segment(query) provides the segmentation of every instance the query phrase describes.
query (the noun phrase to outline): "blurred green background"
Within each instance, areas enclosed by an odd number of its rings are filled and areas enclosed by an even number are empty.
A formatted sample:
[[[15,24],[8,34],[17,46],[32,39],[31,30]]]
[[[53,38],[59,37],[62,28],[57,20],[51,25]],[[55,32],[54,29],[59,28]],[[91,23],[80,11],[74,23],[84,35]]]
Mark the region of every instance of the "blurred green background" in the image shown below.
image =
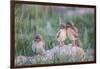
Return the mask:
[[[42,35],[45,41],[46,49],[51,49],[53,46],[55,35],[56,33],[60,22],[59,22],[60,20],[65,21],[70,21],[70,20],[74,22],[74,24],[77,28],[79,33],[79,35],[82,45],[81,47],[86,51],[90,50],[94,50],[94,9],[92,8],[81,8],[75,7],[53,6],[34,5],[22,4],[16,4],[15,7],[15,56],[23,55],[26,56],[32,56],[32,50],[31,45],[32,47],[32,42],[34,38],[35,26],[36,28],[36,32],[37,32]]]

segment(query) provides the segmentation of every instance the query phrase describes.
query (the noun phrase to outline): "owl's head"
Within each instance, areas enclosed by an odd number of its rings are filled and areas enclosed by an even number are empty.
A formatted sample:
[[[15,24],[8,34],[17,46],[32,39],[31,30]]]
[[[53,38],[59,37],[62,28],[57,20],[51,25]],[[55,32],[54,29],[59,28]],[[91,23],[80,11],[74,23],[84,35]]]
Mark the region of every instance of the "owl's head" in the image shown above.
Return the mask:
[[[66,28],[73,27],[74,25],[72,21],[68,21],[67,23],[66,21]]]
[[[66,29],[70,28],[74,30],[75,32],[79,32],[78,31],[73,22],[71,21],[67,22],[66,23]]]
[[[42,40],[42,36],[40,34],[36,34],[35,37],[35,39],[33,39],[37,42],[40,42]]]
[[[67,24],[64,23],[60,24],[60,29],[66,29],[66,25]]]

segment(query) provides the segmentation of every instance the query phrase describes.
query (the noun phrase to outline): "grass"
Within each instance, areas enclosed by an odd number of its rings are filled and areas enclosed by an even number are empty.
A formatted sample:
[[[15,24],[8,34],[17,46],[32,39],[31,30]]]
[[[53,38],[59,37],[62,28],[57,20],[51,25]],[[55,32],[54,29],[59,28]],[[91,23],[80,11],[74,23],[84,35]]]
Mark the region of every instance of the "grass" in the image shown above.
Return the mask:
[[[81,47],[86,51],[91,50],[89,49],[94,49],[94,14],[92,13],[87,13],[83,15],[74,16],[76,15],[69,16],[65,16],[65,13],[61,13],[56,11],[56,12],[53,10],[50,11],[50,8],[42,7],[44,6],[40,6],[34,5],[36,6],[28,5],[21,5],[17,4],[15,7],[15,55],[16,57],[20,55],[27,56],[32,56],[32,49],[31,49],[33,38],[34,40],[34,32],[36,31],[40,34],[43,36],[45,43],[46,49],[50,49],[53,48],[54,41],[55,35],[57,31],[59,24],[59,16],[63,19],[61,20],[66,20],[70,21],[69,20],[73,21],[75,26],[78,28],[79,34],[80,39],[82,43],[82,46]],[[63,58],[66,59],[63,57],[61,55],[62,59],[59,59],[59,57],[56,56],[54,56],[58,58],[53,60],[49,63],[57,63],[62,62],[62,60]],[[90,56],[85,56],[88,57],[87,60],[88,62]],[[37,63],[41,63],[40,59]],[[69,56],[68,58],[70,58]],[[35,29],[36,27],[36,30]]]

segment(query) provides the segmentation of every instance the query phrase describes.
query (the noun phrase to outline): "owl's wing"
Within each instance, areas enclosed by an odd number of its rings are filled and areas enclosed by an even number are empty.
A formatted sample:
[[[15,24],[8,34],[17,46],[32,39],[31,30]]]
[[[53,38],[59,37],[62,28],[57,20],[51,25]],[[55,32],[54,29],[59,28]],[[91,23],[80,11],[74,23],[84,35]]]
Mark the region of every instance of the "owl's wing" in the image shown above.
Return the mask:
[[[33,39],[32,44],[32,51],[35,52],[35,43]]]
[[[45,53],[45,41],[43,44],[43,53]]]
[[[76,30],[70,29],[70,32],[76,37],[78,37],[78,32],[74,31]]]
[[[59,38],[61,32],[59,31],[58,30],[56,37],[56,39]]]
[[[42,45],[45,50],[45,43],[44,40]]]
[[[73,27],[75,31],[76,32],[78,33],[78,30],[75,26]]]

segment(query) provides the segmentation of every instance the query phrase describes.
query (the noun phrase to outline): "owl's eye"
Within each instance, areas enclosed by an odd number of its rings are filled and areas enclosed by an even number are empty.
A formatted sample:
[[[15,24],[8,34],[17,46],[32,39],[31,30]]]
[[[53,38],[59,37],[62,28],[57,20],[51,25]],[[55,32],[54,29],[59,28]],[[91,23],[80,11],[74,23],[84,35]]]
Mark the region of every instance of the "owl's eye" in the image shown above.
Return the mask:
[[[35,39],[39,39],[41,37],[37,36],[36,35]]]
[[[60,25],[60,29],[64,29],[66,27],[62,25],[61,27]]]

